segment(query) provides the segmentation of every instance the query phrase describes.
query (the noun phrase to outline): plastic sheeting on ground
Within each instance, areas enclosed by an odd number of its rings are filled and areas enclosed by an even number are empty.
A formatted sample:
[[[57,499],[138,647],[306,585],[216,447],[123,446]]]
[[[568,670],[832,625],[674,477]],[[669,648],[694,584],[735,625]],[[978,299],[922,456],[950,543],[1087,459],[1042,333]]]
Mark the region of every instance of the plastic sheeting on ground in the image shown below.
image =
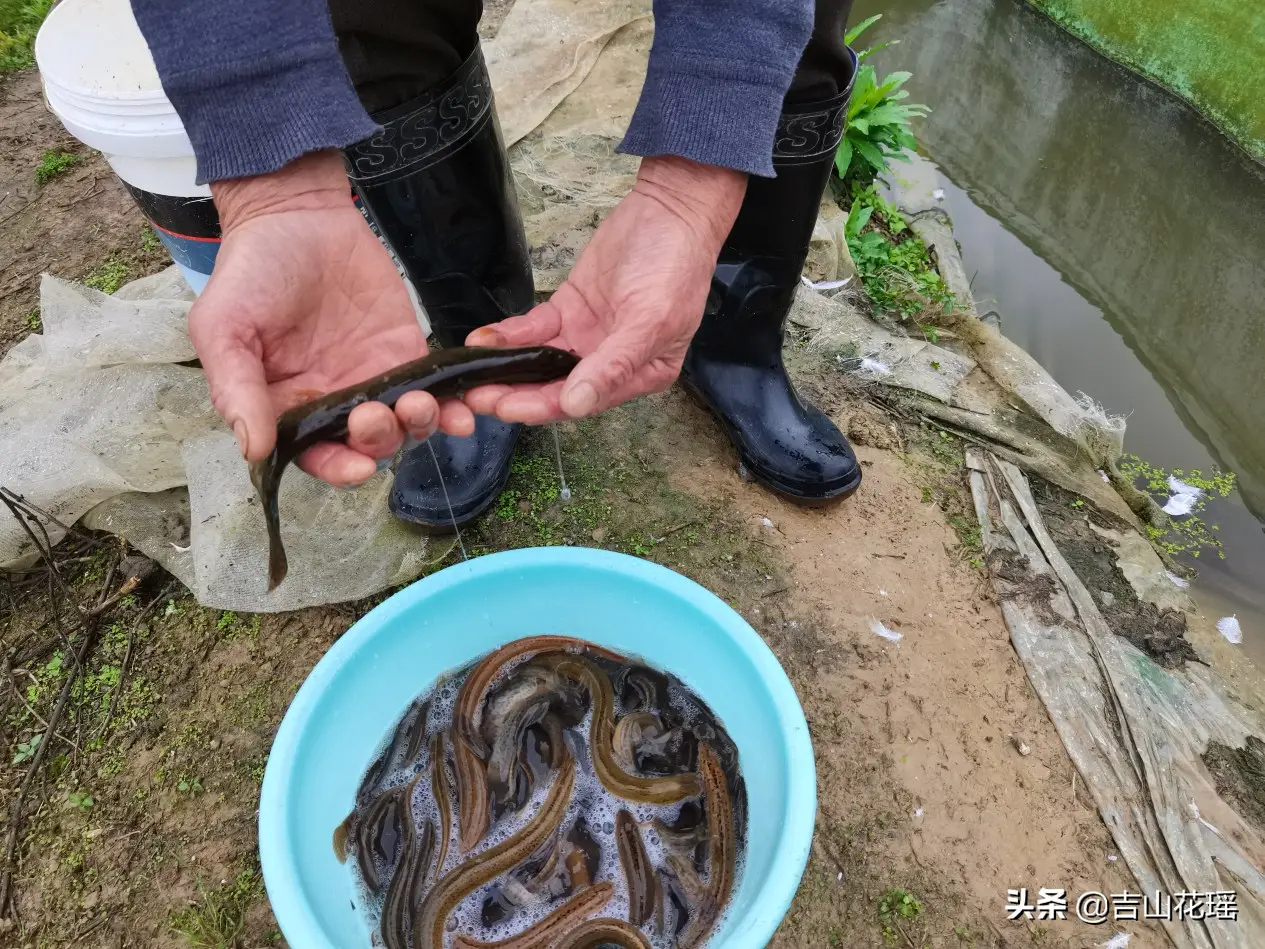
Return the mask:
[[[1201,759],[1210,741],[1242,748],[1248,735],[1263,733],[1261,717],[1230,698],[1213,669],[1193,662],[1174,670],[1164,669],[1109,628],[1090,593],[1046,529],[1025,475],[1016,467],[985,452],[968,451],[972,493],[991,570],[1014,647],[1123,856],[1144,894],[1237,892],[1238,919],[1166,919],[1163,924],[1177,949],[1250,949],[1265,945],[1265,839],[1221,797]],[[1169,585],[1158,559],[1130,556],[1136,589]],[[997,558],[1009,559],[1009,570],[996,569]]]
[[[263,517],[234,439],[212,408],[203,373],[186,364],[196,358],[184,328],[192,295],[175,268],[123,288],[113,297],[46,275],[40,290],[44,332],[21,341],[0,365],[0,482],[61,520],[119,534],[175,575],[207,606],[266,612],[363,597],[418,575],[432,556],[424,539],[390,516],[386,503],[391,477],[384,472],[358,491],[339,491],[294,469],[287,473],[280,495],[292,575],[273,594],[266,594],[267,543]],[[10,562],[30,556],[29,543],[15,521],[0,520],[0,562]]]

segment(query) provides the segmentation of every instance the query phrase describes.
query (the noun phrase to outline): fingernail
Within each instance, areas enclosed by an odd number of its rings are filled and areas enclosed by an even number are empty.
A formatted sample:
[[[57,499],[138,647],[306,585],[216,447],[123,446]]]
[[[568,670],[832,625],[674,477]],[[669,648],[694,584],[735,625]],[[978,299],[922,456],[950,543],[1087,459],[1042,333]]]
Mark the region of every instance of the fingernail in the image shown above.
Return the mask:
[[[248,447],[248,439],[246,426],[243,421],[239,419],[233,423],[233,431],[237,442],[239,446],[239,450],[244,459],[247,457]]]
[[[428,403],[426,410],[421,415],[421,423],[413,427],[414,431],[429,432],[434,426],[437,420],[438,406],[433,403]]]
[[[580,382],[563,395],[563,408],[567,415],[577,417],[589,415],[596,410],[598,403],[598,395],[595,389],[590,383]]]
[[[471,345],[496,347],[505,345],[505,338],[497,331],[487,327],[482,327],[473,331],[468,338],[467,342]]]

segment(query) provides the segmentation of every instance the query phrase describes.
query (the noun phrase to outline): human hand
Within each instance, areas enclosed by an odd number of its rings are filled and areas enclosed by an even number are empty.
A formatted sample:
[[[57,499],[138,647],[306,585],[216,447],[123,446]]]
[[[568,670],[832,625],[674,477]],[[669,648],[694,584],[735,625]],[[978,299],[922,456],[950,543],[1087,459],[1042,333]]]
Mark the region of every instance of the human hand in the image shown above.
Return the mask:
[[[666,389],[678,375],[688,346],[700,323],[719,251],[738,212],[746,187],[745,174],[674,157],[644,158],[634,187],[598,228],[566,280],[547,302],[526,313],[474,331],[467,338],[468,345],[507,346],[550,345],[576,352],[584,357],[566,380],[542,385],[484,386],[466,393],[465,403],[476,412],[496,415],[506,422],[536,423],[590,415],[638,396]]]
[[[208,285],[189,313],[189,334],[208,379],[213,405],[234,431],[246,460],[264,459],[275,445],[277,416],[284,410],[327,392],[353,385],[427,353],[426,342],[404,285],[391,259],[354,206],[341,160],[335,151],[306,155],[274,174],[214,183],[212,187],[224,238]],[[456,436],[473,432],[473,414],[458,400],[446,401],[441,407],[431,395],[415,391],[399,399],[394,410],[374,401],[359,405],[350,413],[347,444],[325,443],[310,448],[297,462],[305,471],[339,487],[367,481],[376,472],[376,460],[393,456],[407,434],[422,440],[439,427]]]

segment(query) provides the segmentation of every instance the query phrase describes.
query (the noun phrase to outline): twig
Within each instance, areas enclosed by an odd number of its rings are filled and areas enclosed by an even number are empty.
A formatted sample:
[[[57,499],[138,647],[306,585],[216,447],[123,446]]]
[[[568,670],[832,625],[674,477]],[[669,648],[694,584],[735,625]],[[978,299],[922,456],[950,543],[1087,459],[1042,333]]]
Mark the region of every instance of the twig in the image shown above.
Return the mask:
[[[695,526],[700,522],[697,520],[692,520],[677,525],[666,530],[659,539],[660,542],[667,537],[672,535],[688,527]]]
[[[140,625],[156,605],[168,597],[176,583],[166,584],[161,591],[143,607],[129,630],[125,653],[120,665],[119,682],[113,691],[103,724],[94,737],[100,738],[106,733],[113,719],[119,698],[124,691],[133,653],[135,635]]]
[[[760,593],[760,598],[765,598],[777,595],[788,591],[789,587],[784,585],[774,589],[761,594]]]
[[[5,916],[10,902],[14,855],[18,840],[26,797],[35,776],[41,771],[47,751],[52,742],[41,741],[10,808],[7,836],[4,853],[4,870],[0,878],[0,918]],[[68,703],[72,688],[79,678],[76,674],[69,674],[63,684],[56,702],[48,718],[48,731],[55,731]],[[84,639],[76,657],[77,668],[81,668],[95,640],[99,625],[91,624],[86,629]]]
[[[23,205],[7,215],[3,218],[0,218],[0,224],[6,223],[10,220],[20,215],[29,208],[39,202],[45,192],[41,192],[37,197],[27,202]]]
[[[916,945],[894,917],[892,923],[905,940],[910,949],[919,949]]]
[[[98,616],[121,599],[134,591],[140,584],[140,577],[128,577],[114,594],[99,602],[97,606],[87,613],[87,616],[92,617]]]
[[[19,505],[27,511],[63,530],[69,535],[87,543],[90,548],[98,546],[114,538],[93,537],[74,527],[63,522],[48,512],[22,496],[5,487],[0,487],[0,498],[5,498]]]
[[[887,558],[901,560],[907,559],[907,555],[903,554],[881,553],[872,551],[871,556],[877,558]]]
[[[64,742],[78,752],[82,754],[82,749],[73,741],[60,733],[53,733],[48,729],[48,724],[27,701],[13,675],[14,671],[6,659],[4,669],[10,684],[19,700],[31,715],[43,728],[46,735],[51,734]],[[30,671],[25,669],[16,670],[24,673],[38,684],[38,681]]]
[[[81,611],[56,568],[52,552],[53,545],[40,519],[31,513],[36,510],[23,499],[6,488],[0,487],[0,503],[4,504],[19,523],[36,549],[47,562],[50,572],[50,579],[55,580],[64,596]],[[28,518],[36,524],[43,538],[43,543],[36,537],[28,522]]]
[[[59,210],[64,210],[69,208],[97,195],[102,193],[99,183],[93,190],[74,199],[59,206]]]

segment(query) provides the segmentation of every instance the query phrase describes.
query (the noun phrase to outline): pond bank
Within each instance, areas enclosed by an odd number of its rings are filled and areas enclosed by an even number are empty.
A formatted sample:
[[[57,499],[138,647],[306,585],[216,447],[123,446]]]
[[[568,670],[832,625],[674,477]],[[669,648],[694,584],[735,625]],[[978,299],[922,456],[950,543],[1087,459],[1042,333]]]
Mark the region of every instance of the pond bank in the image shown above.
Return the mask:
[[[1265,428],[1265,380],[1258,368],[1265,337],[1265,170],[1168,94],[1103,57],[1018,0],[859,0],[855,16],[883,12],[868,42],[900,39],[900,44],[875,55],[881,70],[910,69],[911,101],[927,102],[933,111],[916,127],[923,155],[894,174],[921,189],[942,192],[980,308],[1001,313],[1003,332],[1035,356],[1068,392],[1086,391],[1113,413],[1127,416],[1126,450],[1164,468],[1234,471],[1239,481],[1235,495],[1211,502],[1204,518],[1218,527],[1226,559],[1209,552],[1189,563],[1201,572],[1192,592],[1213,617],[1237,613],[1244,629],[1244,652],[1265,665]]]
[[[1265,161],[1265,73],[1260,68],[1265,59],[1265,7],[1239,0],[1025,0],[1068,31],[1107,56],[1137,72],[1189,103],[1258,161]]]

